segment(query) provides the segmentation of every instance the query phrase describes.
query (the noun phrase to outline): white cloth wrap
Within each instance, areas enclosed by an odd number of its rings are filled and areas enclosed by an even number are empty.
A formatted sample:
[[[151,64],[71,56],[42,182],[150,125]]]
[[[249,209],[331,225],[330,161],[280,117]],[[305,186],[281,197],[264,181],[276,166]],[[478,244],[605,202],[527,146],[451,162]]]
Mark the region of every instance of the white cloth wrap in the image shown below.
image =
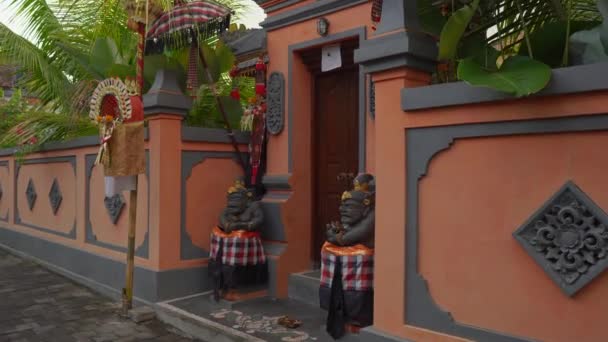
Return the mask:
[[[104,177],[105,187],[105,197],[112,197],[117,194],[127,191],[136,190],[137,176],[131,176],[109,177]]]

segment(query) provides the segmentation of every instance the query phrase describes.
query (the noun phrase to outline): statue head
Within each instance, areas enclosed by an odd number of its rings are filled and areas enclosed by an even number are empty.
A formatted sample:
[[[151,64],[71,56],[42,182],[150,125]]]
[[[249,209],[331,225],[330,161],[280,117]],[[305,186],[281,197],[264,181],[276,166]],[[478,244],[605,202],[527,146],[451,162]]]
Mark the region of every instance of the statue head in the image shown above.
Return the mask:
[[[346,226],[351,226],[357,223],[366,217],[374,208],[375,193],[373,192],[374,182],[374,177],[368,174],[362,174],[355,178],[353,186],[354,190],[350,191],[346,191],[343,193],[340,207],[341,223]]]
[[[232,215],[237,215],[245,211],[250,204],[253,199],[253,194],[250,190],[245,187],[245,182],[241,179],[237,179],[234,184],[228,189],[227,198],[227,212]]]

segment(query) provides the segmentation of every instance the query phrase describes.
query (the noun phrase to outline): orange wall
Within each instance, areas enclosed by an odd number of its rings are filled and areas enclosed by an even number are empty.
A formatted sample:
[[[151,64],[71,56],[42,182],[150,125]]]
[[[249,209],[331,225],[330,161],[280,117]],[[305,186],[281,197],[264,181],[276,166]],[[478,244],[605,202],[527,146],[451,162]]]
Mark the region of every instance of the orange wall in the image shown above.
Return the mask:
[[[597,341],[600,327],[584,326],[589,320],[577,319],[577,323],[570,324],[582,311],[583,306],[591,319],[608,308],[602,297],[606,296],[606,274],[588,286],[575,301],[566,298],[514,241],[510,234],[568,179],[572,178],[602,206],[608,204],[603,178],[600,173],[605,162],[596,157],[608,137],[604,133],[460,140],[450,149],[443,152],[431,162],[428,176],[420,182],[420,270],[429,282],[430,294],[440,306],[452,312],[458,322],[514,335],[528,336],[549,341]],[[404,113],[401,109],[400,92],[402,88],[421,86],[430,82],[427,75],[409,70],[401,69],[376,74],[376,111],[376,130],[381,131],[376,137],[375,163],[377,182],[375,289],[374,327],[393,335],[418,341],[458,341],[462,339],[404,325],[404,277],[394,277],[405,269],[405,177],[405,136],[407,128],[483,122],[571,116],[604,112],[608,97],[608,92],[526,99],[469,106],[463,106]],[[479,251],[469,247],[475,243],[486,253],[482,259]],[[572,336],[588,330],[588,337]],[[548,139],[559,147],[549,147]],[[547,314],[555,308],[560,314]],[[479,207],[488,211],[479,215]]]
[[[123,262],[127,259],[124,253],[86,242],[85,198],[87,181],[90,187],[89,202],[91,229],[97,238],[97,242],[120,248],[127,248],[129,193],[124,193],[125,206],[116,225],[111,224],[104,203],[104,188],[103,173],[100,167],[95,167],[88,181],[85,176],[85,156],[97,155],[98,147],[86,147],[74,149],[33,154],[27,157],[26,164],[21,166],[16,184],[14,180],[16,163],[13,157],[4,157],[0,158],[10,162],[10,171],[0,166],[0,183],[4,193],[0,201],[0,218],[8,211],[10,219],[8,223],[0,221],[0,226],[5,228]],[[143,175],[139,178],[138,217],[136,248],[140,247],[148,230],[147,219],[147,177]],[[62,201],[57,214],[53,213],[49,199],[49,192],[54,179],[57,179],[62,196]],[[149,258],[136,257],[136,265],[142,267],[155,270],[158,256],[150,243]],[[30,210],[25,194],[28,183],[31,178],[37,194],[37,198],[32,210]],[[44,163],[59,157],[71,157],[75,159],[75,168],[67,161]],[[13,197],[16,189],[17,203],[21,224],[15,221]],[[75,225],[75,239],[60,234],[69,234]],[[151,243],[154,239],[154,231],[149,231]],[[27,160],[37,160],[41,162],[28,163]],[[38,227],[51,231],[47,232],[30,226]]]
[[[102,167],[93,167],[89,178],[86,173],[86,159],[94,158],[98,151],[96,146],[39,153],[27,156],[25,164],[20,167],[19,175],[15,184],[15,161],[13,157],[0,157],[0,162],[9,161],[8,167],[0,166],[0,185],[3,193],[0,199],[0,227],[16,231],[122,262],[126,260],[126,254],[113,248],[127,248],[129,200],[128,191],[123,194],[125,205],[116,224],[111,223],[104,204],[104,179]],[[242,172],[239,165],[231,158],[208,158],[194,166],[186,182],[186,203],[181,203],[181,151],[233,153],[232,147],[229,143],[181,142],[182,123],[180,117],[159,115],[151,118],[149,127],[150,139],[146,147],[149,151],[150,179],[144,174],[139,177],[136,237],[135,249],[142,247],[147,234],[148,244],[148,258],[136,257],[137,266],[157,271],[195,267],[207,264],[207,259],[182,260],[180,254],[181,205],[186,205],[186,229],[194,245],[208,251],[210,229],[215,225],[224,206],[226,190]],[[54,178],[58,181],[63,198],[57,214],[53,214],[48,196]],[[33,182],[38,195],[33,210],[29,209],[25,193],[30,178]],[[89,218],[92,234],[96,236],[96,241],[86,241],[86,186],[90,187],[89,198]],[[22,224],[14,222],[14,187],[17,191],[17,204]],[[75,163],[73,168],[69,160],[57,159],[73,156]],[[75,239],[68,236],[72,231],[75,223]],[[9,212],[9,222],[1,221]],[[246,151],[246,146],[241,146],[242,151]]]
[[[600,157],[608,143],[608,132],[594,132],[484,138],[457,140],[451,148],[441,153],[431,161],[428,174],[420,181],[420,271],[429,284],[431,294],[439,306],[450,312],[458,322],[536,340],[561,342],[606,340],[604,326],[590,322],[608,309],[608,274],[602,274],[572,298],[565,296],[511,235],[568,180],[572,180],[602,208],[608,208],[608,182],[604,180],[608,161]]]

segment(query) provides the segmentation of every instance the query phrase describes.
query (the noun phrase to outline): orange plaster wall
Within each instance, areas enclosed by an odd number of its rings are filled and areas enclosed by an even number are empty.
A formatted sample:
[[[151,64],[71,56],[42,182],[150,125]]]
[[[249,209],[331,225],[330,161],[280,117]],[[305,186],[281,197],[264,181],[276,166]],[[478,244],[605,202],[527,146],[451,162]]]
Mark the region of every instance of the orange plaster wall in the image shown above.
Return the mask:
[[[237,177],[242,176],[242,171],[238,163],[232,159],[208,158],[193,168],[191,175],[188,179],[186,185],[186,230],[192,240],[193,244],[205,250],[209,250],[210,246],[210,236],[212,228],[218,224],[219,216],[226,205],[226,194],[227,190],[234,182]]]
[[[206,259],[190,260],[180,260],[181,190],[181,151],[232,152],[232,145],[224,143],[181,142],[181,117],[160,115],[150,118],[149,125],[150,141],[146,144],[150,157],[149,180],[145,175],[139,176],[136,248],[143,244],[148,229],[149,258],[135,257],[136,265],[158,271],[199,266],[206,263]],[[35,154],[27,158],[41,159],[65,156],[76,156],[76,173],[70,163],[28,164],[21,166],[17,187],[19,209],[23,222],[66,233],[71,231],[76,220],[76,239],[70,239],[20,225],[15,225],[12,213],[8,224],[0,221],[2,227],[75,248],[122,262],[126,259],[126,254],[86,242],[85,202],[86,190],[85,156],[98,153],[97,146]],[[236,176],[242,174],[239,166],[233,159],[209,158],[194,168],[188,186],[187,218],[188,230],[193,236],[195,244],[208,249],[208,232],[211,225],[216,224],[220,211],[225,205],[225,192]],[[104,204],[104,188],[103,171],[98,167],[94,167],[90,179],[90,223],[98,242],[123,247],[127,245],[129,194],[124,192],[125,205],[116,226],[111,223]],[[0,166],[0,182],[3,188],[3,198],[0,202],[0,218],[11,209],[14,183],[10,174],[14,168],[14,161],[12,157],[2,159],[10,161],[10,170]],[[49,189],[55,176],[59,181],[64,200],[56,217],[51,213],[48,197]],[[34,181],[38,196],[34,211],[30,213],[24,193],[30,176]],[[241,145],[241,151],[247,151],[247,145]],[[150,196],[150,212],[148,215],[148,196]]]
[[[128,191],[122,194],[125,205],[117,222],[113,224],[105,208],[104,200],[105,196],[104,176],[102,167],[94,167],[90,181],[90,196],[89,200],[91,205],[90,218],[92,230],[98,241],[112,245],[126,248],[128,240],[129,218],[130,195]],[[137,250],[144,241],[146,233],[148,230],[148,181],[145,175],[142,175],[139,180],[138,187],[136,233],[135,245]],[[96,209],[101,207],[103,210]]]
[[[76,173],[70,163],[26,164],[21,166],[17,183],[13,182],[12,177],[5,178],[6,168],[0,166],[0,175],[4,193],[0,205],[6,205],[10,207],[14,192],[16,190],[20,216],[23,222],[64,233],[70,232],[76,221],[76,239],[71,239],[13,223],[14,218],[11,212],[9,223],[0,222],[1,227],[108,258],[122,262],[126,260],[126,254],[85,242],[85,156],[97,153],[97,147],[87,147],[75,149],[32,154],[27,159],[42,159],[66,156],[76,156]],[[94,171],[91,180],[91,205],[90,214],[95,232],[99,241],[126,247],[126,219],[128,215],[128,196],[125,196],[126,204],[118,226],[111,226],[103,202],[103,180],[98,171]],[[136,238],[136,247],[142,244],[144,235],[146,222],[147,204],[146,197],[147,187],[145,177],[140,177],[139,189],[138,218],[139,223]],[[157,239],[151,230],[149,238],[149,259],[135,257],[135,263],[138,267],[156,269],[155,258],[158,254],[153,246]],[[58,180],[63,199],[56,216],[52,213],[48,196],[54,177]],[[30,212],[25,195],[27,183],[32,178],[38,196],[33,211]],[[8,157],[11,176],[14,171],[15,162],[13,157]]]
[[[158,251],[158,266],[159,270],[171,269],[180,257],[179,249],[180,243],[179,233],[180,229],[181,197],[180,193],[181,189],[181,129],[182,121],[179,117],[168,115],[158,115],[149,119],[150,149],[150,221],[151,229],[156,232],[158,239],[156,247]]]
[[[166,270],[198,267],[207,263],[207,259],[181,260],[181,206],[186,205],[186,223],[187,231],[192,238],[194,244],[208,250],[209,240],[208,232],[211,225],[216,225],[220,212],[225,206],[225,194],[230,184],[234,182],[237,175],[242,175],[240,165],[232,159],[218,158],[209,158],[194,167],[186,185],[186,204],[181,201],[181,177],[182,151],[233,152],[233,146],[228,143],[182,142],[181,137],[182,118],[166,115],[159,115],[150,118],[149,122],[151,154],[150,158],[151,210],[150,220],[151,230],[158,232],[158,243],[156,244],[158,252],[158,270]],[[247,145],[240,145],[240,151],[247,151]]]
[[[608,101],[608,92],[601,92],[554,97],[533,98],[507,102],[455,107],[405,113],[401,109],[400,91],[404,88],[422,86],[430,81],[428,75],[410,70],[401,69],[374,74],[376,90],[376,111],[382,115],[376,115],[375,130],[383,133],[376,136],[375,165],[377,180],[376,219],[375,292],[374,326],[378,329],[399,337],[422,341],[464,341],[462,339],[404,325],[404,277],[395,277],[394,274],[403,274],[405,254],[404,244],[405,238],[405,186],[405,133],[407,127],[419,127],[474,122],[484,122],[556,117],[581,114],[605,113],[605,105]]]
[[[17,207],[22,223],[34,225],[65,234],[69,233],[73,229],[76,218],[76,199],[75,176],[72,165],[66,162],[64,163],[40,164],[28,164],[21,166],[18,176],[17,183]],[[62,200],[56,215],[53,212],[49,198],[50,190],[54,179],[57,179],[58,185],[62,196]],[[37,196],[32,210],[30,210],[25,192],[31,178]]]
[[[608,309],[608,274],[601,275],[572,298],[565,296],[537,264],[528,256],[511,235],[537,210],[568,180],[572,180],[602,208],[608,209],[608,182],[603,171],[608,167],[608,160],[596,157],[602,155],[608,142],[608,132],[595,132],[485,138],[458,140],[450,149],[442,152],[432,161],[427,176],[420,181],[420,269],[430,288],[431,295],[440,307],[452,313],[458,322],[536,340],[560,342],[605,340],[605,328],[600,324],[592,323]]]
[[[375,145],[376,147],[375,140],[376,135],[375,126],[375,121],[370,116],[367,112],[366,119],[366,170],[368,173],[375,174]]]

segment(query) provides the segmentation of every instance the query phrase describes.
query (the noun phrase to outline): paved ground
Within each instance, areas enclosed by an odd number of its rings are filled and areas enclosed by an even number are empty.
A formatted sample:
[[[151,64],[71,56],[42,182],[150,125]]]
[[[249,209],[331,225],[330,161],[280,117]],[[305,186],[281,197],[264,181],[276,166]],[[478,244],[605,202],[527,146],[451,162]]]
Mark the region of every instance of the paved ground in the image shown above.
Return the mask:
[[[192,341],[170,331],[168,327],[155,320],[139,325],[129,320],[123,320],[118,315],[120,303],[113,302],[33,263],[18,258],[0,249],[0,342],[8,341],[21,342],[62,342],[85,341],[99,342],[104,341],[120,342],[127,341],[169,341],[173,342]]]

